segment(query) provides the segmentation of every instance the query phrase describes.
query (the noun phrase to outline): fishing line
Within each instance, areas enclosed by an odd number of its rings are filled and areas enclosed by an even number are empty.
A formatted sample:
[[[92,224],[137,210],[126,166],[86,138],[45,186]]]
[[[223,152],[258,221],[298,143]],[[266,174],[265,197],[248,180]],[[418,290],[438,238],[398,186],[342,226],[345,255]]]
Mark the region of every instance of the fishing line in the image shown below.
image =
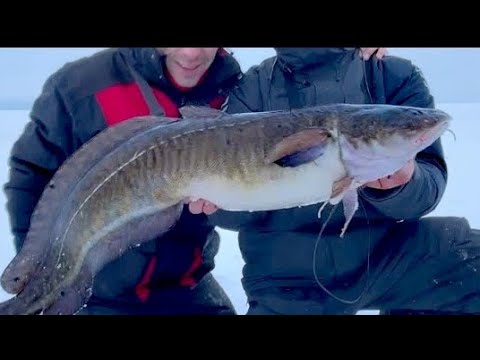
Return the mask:
[[[326,220],[323,224],[316,241],[313,253],[313,259],[312,263],[313,269],[313,274],[316,281],[320,288],[324,291],[330,296],[339,301],[345,304],[354,304],[359,301],[366,291],[369,286],[370,272],[370,265],[371,231],[368,216],[359,196],[358,200],[362,208],[367,222],[368,232],[367,255],[367,272],[366,270],[367,276],[366,283],[364,288],[358,297],[352,300],[344,299],[339,297],[334,294],[323,285],[319,279],[316,270],[316,257],[317,249],[324,231],[328,222],[331,218],[335,210],[338,205],[338,203],[334,205],[329,214]],[[330,254],[334,262],[334,257],[331,251]]]

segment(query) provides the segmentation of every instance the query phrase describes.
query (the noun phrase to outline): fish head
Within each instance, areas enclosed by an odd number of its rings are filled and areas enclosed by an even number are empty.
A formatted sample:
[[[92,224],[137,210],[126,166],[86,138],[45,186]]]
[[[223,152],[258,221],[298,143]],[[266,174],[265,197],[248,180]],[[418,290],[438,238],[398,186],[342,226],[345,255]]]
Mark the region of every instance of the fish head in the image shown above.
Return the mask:
[[[443,111],[438,109],[388,105],[346,105],[345,109],[341,109],[337,112],[338,120],[338,137],[343,161],[347,171],[358,183],[363,183],[376,180],[382,177],[390,175],[404,166],[409,160],[414,159],[417,154],[437,141],[448,128],[451,121],[451,116]]]

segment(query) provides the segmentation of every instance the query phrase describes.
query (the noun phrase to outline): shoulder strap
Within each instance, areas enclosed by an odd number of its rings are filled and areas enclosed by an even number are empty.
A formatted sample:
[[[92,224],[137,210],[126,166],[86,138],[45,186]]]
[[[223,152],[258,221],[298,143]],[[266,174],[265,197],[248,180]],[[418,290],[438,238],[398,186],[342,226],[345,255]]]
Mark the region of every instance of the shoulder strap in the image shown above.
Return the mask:
[[[290,110],[294,109],[299,108],[302,106],[298,95],[299,93],[295,87],[295,82],[293,78],[289,76],[288,75],[285,79],[285,84]]]
[[[373,73],[374,59],[370,59],[367,61],[361,59],[359,52],[361,50],[357,50],[353,56],[353,58],[345,58],[347,65],[343,72],[343,89],[346,102],[358,103],[359,102],[376,103],[378,100],[376,96],[376,84],[373,78]]]
[[[131,64],[127,62],[130,71],[135,81],[139,86],[141,92],[146,102],[149,109],[151,115],[158,116],[165,116],[165,112],[158,103],[153,92],[153,91],[145,79],[135,70]]]
[[[377,76],[382,73],[382,65],[381,61],[373,57],[367,61],[363,61],[363,65],[364,79],[366,89],[371,103],[382,104],[386,104],[386,97],[385,84],[382,76]]]
[[[299,96],[299,92],[295,85],[296,83],[295,79],[293,77],[293,73],[289,68],[285,68],[284,71],[285,77],[285,89],[287,93],[287,96],[289,104],[290,110],[298,108],[301,108],[303,105],[300,100],[298,94]]]
[[[362,61],[363,67],[363,74],[364,82],[368,97],[368,98],[371,104],[375,103],[374,99],[372,95],[373,89],[371,88],[372,82],[371,83],[372,77],[372,62],[373,61],[370,60],[366,61]]]

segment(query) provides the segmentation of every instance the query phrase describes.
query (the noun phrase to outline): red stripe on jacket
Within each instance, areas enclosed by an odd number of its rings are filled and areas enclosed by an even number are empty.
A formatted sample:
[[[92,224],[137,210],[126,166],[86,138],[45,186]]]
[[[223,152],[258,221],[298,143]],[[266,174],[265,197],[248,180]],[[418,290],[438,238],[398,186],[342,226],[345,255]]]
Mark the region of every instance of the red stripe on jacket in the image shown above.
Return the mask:
[[[119,84],[108,87],[100,91],[96,94],[96,98],[99,105],[105,118],[107,125],[111,126],[134,117],[149,115],[150,113],[147,103],[144,98],[138,84],[134,83],[128,84]],[[166,117],[180,117],[177,105],[164,93],[157,89],[152,89],[155,97],[160,105],[163,109]]]
[[[156,266],[157,260],[156,256],[152,256],[148,264],[141,281],[137,284],[135,288],[135,292],[137,296],[141,302],[145,302],[149,299],[150,295],[150,283]]]

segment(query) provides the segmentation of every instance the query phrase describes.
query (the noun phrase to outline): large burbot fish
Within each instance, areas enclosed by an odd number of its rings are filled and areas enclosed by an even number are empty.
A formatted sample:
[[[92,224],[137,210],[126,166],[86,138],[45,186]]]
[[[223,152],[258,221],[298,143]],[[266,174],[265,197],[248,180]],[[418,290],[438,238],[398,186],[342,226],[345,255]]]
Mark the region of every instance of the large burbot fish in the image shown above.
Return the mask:
[[[322,203],[335,204],[343,200],[345,216],[345,229],[357,209],[356,188],[367,182],[392,174],[418,153],[439,138],[448,127],[450,116],[440,110],[386,105],[357,105],[335,104],[290,111],[278,111],[232,115],[206,108],[184,107],[182,121],[150,116],[132,119],[105,130],[88,142],[63,164],[46,187],[31,219],[31,226],[21,250],[2,273],[1,282],[4,289],[15,296],[0,305],[0,314],[74,314],[86,304],[90,296],[95,275],[109,262],[119,257],[128,249],[165,233],[176,223],[184,207],[184,199],[203,198],[224,209],[236,211],[271,210]]]

